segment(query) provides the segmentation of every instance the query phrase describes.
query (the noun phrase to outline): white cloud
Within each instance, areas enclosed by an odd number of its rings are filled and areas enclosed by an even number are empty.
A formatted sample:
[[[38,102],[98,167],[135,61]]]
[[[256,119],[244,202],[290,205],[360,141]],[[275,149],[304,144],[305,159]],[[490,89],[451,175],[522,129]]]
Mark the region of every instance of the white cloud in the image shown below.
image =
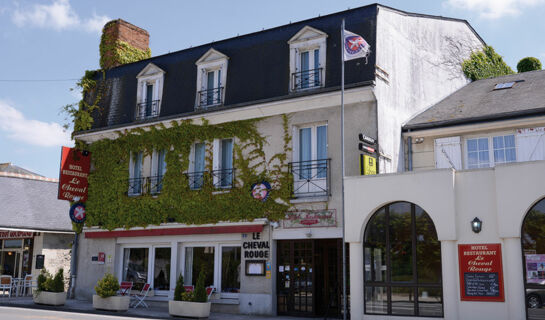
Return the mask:
[[[60,124],[53,122],[45,122],[37,120],[27,119],[25,117],[21,112],[6,103],[7,102],[0,101],[0,130],[5,132],[10,139],[16,140],[27,144],[44,147],[48,147],[66,145],[72,145],[70,134],[64,131]]]
[[[17,8],[12,15],[12,21],[19,27],[23,27],[30,26],[42,28],[50,28],[58,31],[68,29],[78,29],[90,32],[100,32],[104,24],[111,19],[106,16],[101,16],[94,14],[91,18],[82,19],[71,6],[69,0],[55,0],[50,4],[35,4],[29,7],[23,8]]]
[[[537,6],[545,3],[545,0],[447,0],[447,3],[453,7],[478,12],[480,17],[488,19],[497,19],[506,16],[516,16],[521,14],[522,10],[531,7]]]

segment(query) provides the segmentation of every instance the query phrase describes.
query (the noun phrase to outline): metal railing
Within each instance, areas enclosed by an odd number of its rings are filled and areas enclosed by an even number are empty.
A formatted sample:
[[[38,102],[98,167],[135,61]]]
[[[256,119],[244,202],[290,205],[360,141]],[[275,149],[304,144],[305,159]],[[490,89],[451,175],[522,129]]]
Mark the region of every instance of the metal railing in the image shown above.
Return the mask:
[[[206,90],[202,90],[198,92],[198,104],[197,108],[202,109],[206,109],[206,108],[211,106],[220,105],[224,102],[222,101],[223,91],[223,87],[219,87],[215,88]]]
[[[151,118],[158,117],[159,116],[159,112],[160,100],[155,100],[151,101],[147,101],[139,103],[137,105],[135,116],[136,121],[137,120],[143,120]]]
[[[235,177],[235,168],[225,169],[214,170],[210,172],[209,171],[191,172],[186,173],[187,179],[188,177],[189,187],[193,190],[198,190],[202,188],[205,183],[209,183],[215,188],[219,189],[223,188],[226,189],[234,187]]]
[[[163,186],[163,176],[155,176],[151,177],[147,177],[135,178],[128,179],[128,196],[136,196],[141,195],[146,193],[154,195],[161,193]]]
[[[322,87],[322,81],[323,77],[322,76],[323,68],[318,68],[316,69],[308,70],[292,73],[292,80],[293,86],[292,90],[295,91],[313,88]]]
[[[315,160],[292,162],[288,164],[288,171],[292,174],[294,179],[291,193],[293,198],[311,197],[326,196],[330,196],[330,182],[331,174],[330,159],[321,159],[319,160]]]

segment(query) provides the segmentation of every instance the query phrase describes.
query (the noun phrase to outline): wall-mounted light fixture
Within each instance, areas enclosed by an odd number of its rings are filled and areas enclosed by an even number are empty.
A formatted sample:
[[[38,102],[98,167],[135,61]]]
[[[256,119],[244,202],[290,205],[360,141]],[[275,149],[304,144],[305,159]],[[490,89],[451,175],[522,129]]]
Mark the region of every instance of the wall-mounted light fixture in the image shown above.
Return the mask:
[[[420,137],[421,138],[415,138],[414,141],[415,144],[420,144],[424,142],[424,138]]]
[[[477,217],[475,217],[471,222],[471,227],[473,232],[478,233],[481,231],[482,227],[482,221]]]

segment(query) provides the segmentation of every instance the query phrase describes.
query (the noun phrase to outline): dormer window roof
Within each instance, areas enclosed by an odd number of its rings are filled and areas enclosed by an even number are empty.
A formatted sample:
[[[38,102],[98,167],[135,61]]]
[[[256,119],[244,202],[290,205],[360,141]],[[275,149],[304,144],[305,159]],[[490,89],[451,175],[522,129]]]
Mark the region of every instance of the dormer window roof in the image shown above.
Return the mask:
[[[138,81],[137,94],[137,102],[135,114],[135,120],[144,120],[160,116],[161,100],[163,89],[164,77],[165,71],[163,70],[153,63],[150,63],[140,71],[136,77]]]
[[[224,104],[226,77],[229,57],[211,47],[196,63],[197,67],[197,89],[195,109],[205,109]]]
[[[288,43],[290,47],[290,91],[294,92],[304,90],[320,88],[324,86],[325,82],[326,52],[326,38],[329,36],[324,32],[309,26],[305,26],[291,38],[289,39]]]

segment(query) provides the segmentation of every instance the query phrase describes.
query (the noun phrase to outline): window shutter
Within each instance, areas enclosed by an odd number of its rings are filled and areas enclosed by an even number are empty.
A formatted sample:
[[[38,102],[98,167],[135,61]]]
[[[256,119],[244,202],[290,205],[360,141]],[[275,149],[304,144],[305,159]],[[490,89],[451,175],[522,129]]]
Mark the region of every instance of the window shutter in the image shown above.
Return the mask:
[[[543,160],[545,159],[545,128],[542,127],[535,128],[517,129],[516,136],[517,158],[518,162],[526,161]]]
[[[450,168],[454,165],[454,169],[458,170],[462,169],[461,153],[461,149],[460,136],[450,137],[445,138],[435,139],[435,158],[436,168]]]

